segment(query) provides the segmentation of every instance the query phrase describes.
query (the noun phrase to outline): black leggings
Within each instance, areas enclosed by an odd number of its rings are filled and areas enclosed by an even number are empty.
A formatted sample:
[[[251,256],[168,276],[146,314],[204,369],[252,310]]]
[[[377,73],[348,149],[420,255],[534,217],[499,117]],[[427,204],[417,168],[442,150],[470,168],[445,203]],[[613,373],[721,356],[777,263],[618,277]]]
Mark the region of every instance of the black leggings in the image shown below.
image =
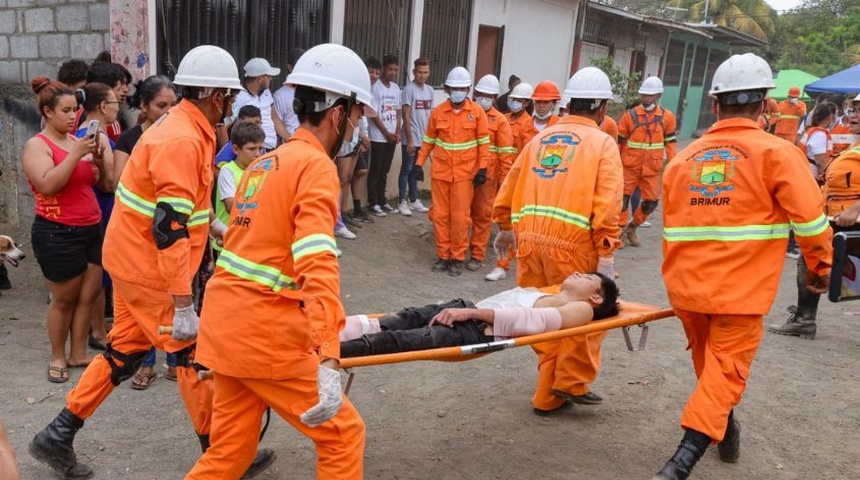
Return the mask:
[[[384,205],[387,201],[385,192],[387,181],[387,177],[390,170],[393,159],[394,153],[398,144],[394,143],[376,142],[371,142],[370,161],[368,176],[368,205]]]

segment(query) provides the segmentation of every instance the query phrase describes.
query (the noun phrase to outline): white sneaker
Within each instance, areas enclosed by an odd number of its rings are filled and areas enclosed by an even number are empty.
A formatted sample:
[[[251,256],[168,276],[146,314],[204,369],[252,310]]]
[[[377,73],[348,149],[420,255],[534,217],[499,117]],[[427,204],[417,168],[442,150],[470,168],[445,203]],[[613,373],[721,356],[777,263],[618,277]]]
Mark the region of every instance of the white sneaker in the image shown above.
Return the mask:
[[[490,281],[497,281],[506,278],[506,272],[503,268],[499,267],[495,267],[490,273],[485,276],[485,280]]]
[[[370,213],[375,216],[380,217],[386,217],[387,213],[378,205],[373,205],[368,208],[369,213]]]
[[[416,211],[422,213],[426,213],[430,210],[425,206],[424,206],[420,199],[416,199],[415,201],[410,203],[409,206],[411,210]]]
[[[380,206],[383,211],[387,213],[393,213],[397,212],[396,208],[391,207],[387,202]]]
[[[650,222],[646,221],[641,224],[638,226],[644,228],[648,228],[652,226],[652,225]]]
[[[398,210],[400,214],[406,216],[410,216],[412,215],[412,211],[410,209],[406,200],[402,200],[399,204],[398,206]]]
[[[339,237],[347,239],[353,239],[357,238],[357,235],[344,225],[340,227],[335,229],[334,234]]]

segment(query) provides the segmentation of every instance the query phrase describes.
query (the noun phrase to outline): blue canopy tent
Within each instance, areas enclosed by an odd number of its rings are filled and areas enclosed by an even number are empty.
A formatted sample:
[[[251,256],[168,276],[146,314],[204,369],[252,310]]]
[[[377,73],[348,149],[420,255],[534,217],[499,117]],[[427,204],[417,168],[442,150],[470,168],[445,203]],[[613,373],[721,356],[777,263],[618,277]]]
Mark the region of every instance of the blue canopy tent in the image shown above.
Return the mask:
[[[825,77],[806,86],[805,91],[813,93],[838,93],[847,94],[860,92],[860,64],[859,64],[835,74]]]

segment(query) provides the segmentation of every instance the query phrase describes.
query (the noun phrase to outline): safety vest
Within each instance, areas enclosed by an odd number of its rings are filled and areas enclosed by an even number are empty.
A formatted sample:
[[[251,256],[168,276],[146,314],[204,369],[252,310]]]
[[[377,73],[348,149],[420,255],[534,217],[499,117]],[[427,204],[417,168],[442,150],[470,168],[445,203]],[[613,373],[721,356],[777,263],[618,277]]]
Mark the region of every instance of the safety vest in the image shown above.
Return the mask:
[[[623,136],[627,139],[626,144],[626,148],[649,150],[660,150],[664,149],[666,143],[676,141],[675,130],[667,133],[664,121],[664,110],[659,106],[655,109],[655,113],[651,118],[643,123],[638,112],[639,107],[630,109],[626,112],[633,124],[633,128]],[[646,137],[644,141],[634,141],[634,133],[640,128],[644,129]],[[647,113],[643,115],[647,118]],[[641,111],[645,112],[644,107]],[[656,126],[660,128],[651,128]],[[638,140],[639,136],[635,137]]]
[[[835,216],[850,207],[860,199],[860,140],[850,148],[844,151],[828,165],[825,180],[824,193],[826,200],[825,211],[828,216]]]
[[[231,212],[227,210],[225,203],[221,198],[221,192],[220,183],[216,183],[215,190],[216,194],[212,201],[215,203],[215,217],[225,225],[229,225],[230,216]],[[238,186],[239,182],[244,171],[235,161],[223,163],[220,171],[229,171],[234,176],[234,185]],[[210,243],[215,251],[221,251],[221,247],[214,241]]]
[[[809,162],[815,164],[815,159],[810,157],[807,151],[807,145],[812,135],[816,132],[823,132],[827,139],[826,161],[828,161],[832,158],[833,144],[830,132],[826,129],[821,127],[808,127],[797,144],[807,158]]]

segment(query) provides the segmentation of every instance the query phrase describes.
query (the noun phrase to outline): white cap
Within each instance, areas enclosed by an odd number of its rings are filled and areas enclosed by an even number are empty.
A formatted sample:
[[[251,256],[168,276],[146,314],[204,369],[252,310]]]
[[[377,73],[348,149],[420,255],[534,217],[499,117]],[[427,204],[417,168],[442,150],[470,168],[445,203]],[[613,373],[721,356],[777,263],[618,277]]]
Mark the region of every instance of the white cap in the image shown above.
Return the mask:
[[[638,92],[641,95],[649,95],[662,94],[664,91],[663,83],[661,79],[655,76],[650,76],[644,80]]]
[[[491,74],[487,74],[480,78],[474,89],[478,92],[487,94],[496,95],[500,94],[500,85],[499,81],[495,76]]]
[[[263,75],[276,76],[280,74],[281,69],[272,67],[266,59],[260,58],[251,58],[244,66],[245,77],[258,77]]]

